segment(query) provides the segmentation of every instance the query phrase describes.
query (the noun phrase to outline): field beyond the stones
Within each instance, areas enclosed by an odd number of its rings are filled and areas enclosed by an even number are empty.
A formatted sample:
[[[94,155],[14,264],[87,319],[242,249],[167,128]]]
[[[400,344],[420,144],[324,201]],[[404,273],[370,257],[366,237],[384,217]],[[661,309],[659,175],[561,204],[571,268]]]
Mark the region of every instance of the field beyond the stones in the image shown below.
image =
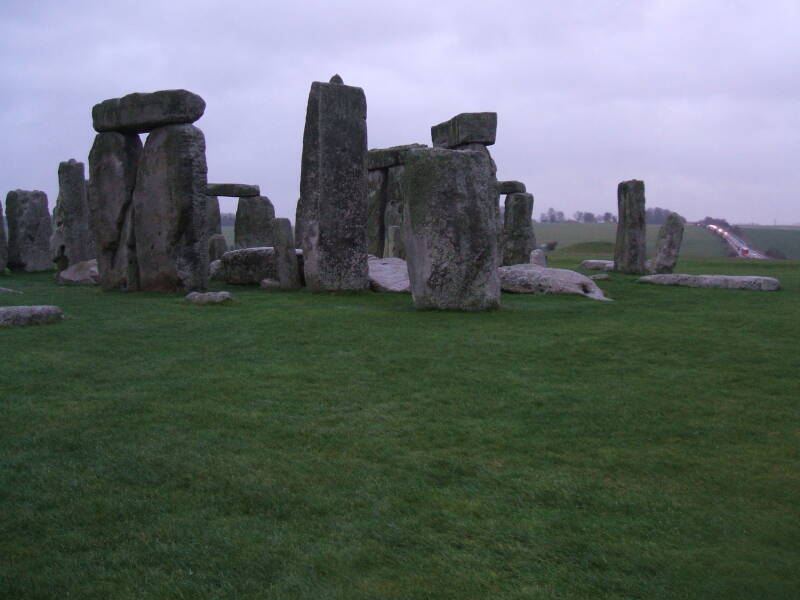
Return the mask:
[[[232,306],[194,306],[178,295],[105,293],[95,288],[57,287],[50,273],[0,277],[0,286],[21,290],[25,295],[0,295],[0,304],[57,304],[68,317],[60,324],[0,330],[0,597],[12,599],[107,599],[203,598],[358,599],[800,598],[800,403],[800,262],[685,258],[675,272],[770,275],[780,278],[784,288],[776,293],[649,286],[617,273],[599,284],[616,302],[598,302],[580,297],[503,295],[503,310],[478,314],[416,312],[408,295],[373,294],[329,295],[226,286],[236,297]],[[576,268],[580,258],[563,256],[551,266]]]

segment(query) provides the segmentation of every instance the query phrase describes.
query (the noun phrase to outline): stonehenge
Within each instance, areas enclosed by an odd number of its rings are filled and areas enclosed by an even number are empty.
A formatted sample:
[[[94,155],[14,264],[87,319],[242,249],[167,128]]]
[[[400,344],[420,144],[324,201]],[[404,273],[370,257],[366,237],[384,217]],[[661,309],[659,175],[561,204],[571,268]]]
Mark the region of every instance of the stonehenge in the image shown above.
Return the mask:
[[[639,180],[622,181],[618,186],[618,219],[616,240],[614,254],[614,270],[625,273],[636,274],[645,274],[646,268],[645,191],[644,182]]]
[[[592,299],[606,301],[611,299],[605,297],[603,292],[592,279],[571,270],[549,268],[531,264],[517,264],[509,266],[503,266],[499,268],[502,291],[513,293],[538,294],[572,294],[581,295]]]
[[[193,123],[203,116],[205,109],[205,101],[199,96],[186,90],[166,90],[149,93],[133,93],[120,98],[108,99],[94,106],[92,110],[93,127],[97,132],[146,133],[167,125]]]
[[[652,262],[652,272],[658,274],[672,273],[678,259],[684,231],[684,220],[675,212],[669,214],[666,220],[660,228],[658,233],[656,245],[656,255]]]
[[[281,288],[286,289],[296,289],[302,286],[292,226],[288,218],[278,218],[273,221],[273,233],[275,262],[277,279]]]
[[[72,159],[59,164],[58,170],[59,192],[56,205],[53,212],[54,227],[50,244],[57,271],[62,271],[73,265],[95,258],[96,254],[94,237],[90,229],[87,191],[83,163]]]
[[[303,140],[300,192],[296,215],[297,228],[300,233],[304,259],[304,272],[306,284],[310,289],[319,291],[364,290],[368,288],[367,244],[366,235],[367,211],[367,142],[366,99],[362,88],[345,85],[337,74],[328,83],[313,82],[309,94]]]
[[[504,224],[502,239],[502,265],[513,265],[526,263],[530,261],[531,252],[536,248],[536,242],[533,227],[532,219],[534,200],[533,195],[525,192],[513,192],[507,194],[505,201]]]
[[[207,194],[213,196],[238,197],[260,196],[260,187],[257,185],[253,185],[234,183],[207,183]]]
[[[27,306],[12,306],[0,307],[0,328],[7,328],[20,326],[53,323],[63,320],[64,316],[62,309],[56,306],[48,305],[31,305]]]
[[[778,291],[780,287],[780,282],[777,278],[758,276],[741,276],[719,275],[659,274],[643,276],[636,281],[640,283],[647,283],[659,285],[669,285],[702,288],[736,289],[760,291]]]
[[[267,196],[248,196],[239,198],[236,215],[235,224],[234,244],[238,248],[247,248],[267,246],[273,246],[273,221],[275,217],[275,209]]]
[[[52,235],[52,223],[46,194],[40,191],[13,190],[6,195],[6,214],[8,225],[8,246],[7,267],[12,270],[28,272],[45,271],[53,268],[50,251],[50,242]]]

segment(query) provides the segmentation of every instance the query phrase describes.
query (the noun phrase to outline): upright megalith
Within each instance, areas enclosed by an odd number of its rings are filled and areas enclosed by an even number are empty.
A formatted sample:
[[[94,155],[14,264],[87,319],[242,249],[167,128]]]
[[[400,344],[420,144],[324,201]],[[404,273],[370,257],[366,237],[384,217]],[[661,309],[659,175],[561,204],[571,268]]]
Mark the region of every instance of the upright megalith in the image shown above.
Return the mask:
[[[273,226],[274,248],[276,275],[281,288],[286,289],[295,289],[301,287],[301,282],[292,226],[289,219],[283,218],[274,219]]]
[[[368,170],[367,217],[366,233],[367,237],[367,251],[369,255],[382,257],[384,252],[386,231],[384,217],[386,202],[386,192],[387,174],[385,169]]]
[[[405,172],[401,183],[405,200],[403,225],[410,284],[415,307],[422,309],[486,310],[499,306],[500,292],[496,222],[493,214],[496,195],[496,178],[488,153],[431,148],[410,151],[406,157]]]
[[[94,106],[92,110],[93,126],[97,132],[145,133],[164,126],[175,124],[188,124],[196,121],[203,115],[206,104],[200,96],[186,90],[164,90],[151,93],[133,93],[120,98],[108,99]]]
[[[53,267],[50,252],[50,241],[52,234],[52,223],[48,208],[48,199],[43,191],[14,190],[8,193],[6,199],[6,208],[8,224],[8,267],[13,270],[31,272],[48,270]]]
[[[72,159],[59,164],[58,172],[59,190],[57,202],[53,212],[54,228],[51,244],[53,260],[59,272],[73,265],[92,259],[96,257],[94,237],[89,226],[89,209],[83,163]]]
[[[659,274],[672,273],[678,259],[684,231],[684,219],[675,212],[669,214],[666,220],[662,225],[658,232],[656,245],[656,254],[652,264],[652,268],[653,272]]]
[[[207,194],[207,216],[209,261],[221,259],[222,255],[228,251],[227,242],[222,232],[221,225],[221,216],[219,206],[219,202],[217,196]],[[210,185],[207,190],[211,189]]]
[[[133,218],[133,193],[143,145],[138,135],[107,132],[97,134],[89,156],[89,178],[88,202],[91,227],[95,241],[100,283],[104,289],[119,289],[133,291],[138,289],[138,268]]]
[[[645,273],[646,265],[645,191],[644,182],[639,180],[622,181],[618,186],[618,222],[614,258],[615,270],[625,273],[640,274]]]
[[[502,239],[502,265],[513,265],[529,263],[531,253],[535,248],[536,244],[532,222],[534,198],[532,194],[520,192],[516,192],[506,195],[504,215],[504,227]]]
[[[234,227],[234,244],[238,248],[264,247],[273,245],[273,221],[275,217],[275,208],[267,196],[249,196],[239,198]]]
[[[208,243],[207,171],[204,134],[190,123],[160,127],[152,131],[146,141],[140,160],[133,197],[135,237],[140,289],[169,292],[203,290],[207,287],[209,258]]]
[[[313,290],[364,290],[368,288],[367,240],[366,235],[367,211],[367,140],[366,101],[363,89],[342,84],[340,77],[334,76],[329,83],[313,82],[309,95],[303,141],[301,172],[301,195],[297,210],[298,228],[302,235],[301,245],[303,250],[306,285]]]
[[[404,253],[404,245],[402,227],[400,226],[394,225],[387,228],[386,241],[383,256],[385,258],[403,258]]]
[[[0,202],[0,275],[4,272],[7,267],[8,257],[8,243],[5,225],[5,219],[3,213],[3,207]]]

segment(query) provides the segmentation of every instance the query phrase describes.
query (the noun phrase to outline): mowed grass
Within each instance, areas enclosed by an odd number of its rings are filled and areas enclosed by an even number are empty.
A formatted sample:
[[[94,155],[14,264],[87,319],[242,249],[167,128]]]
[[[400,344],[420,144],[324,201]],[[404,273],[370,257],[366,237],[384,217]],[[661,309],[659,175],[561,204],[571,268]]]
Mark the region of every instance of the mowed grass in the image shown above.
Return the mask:
[[[769,249],[776,249],[782,252],[790,259],[800,259],[800,227],[760,226],[743,226],[741,227],[748,241],[764,252]]]
[[[593,256],[588,255],[583,258],[613,259],[613,246],[616,237],[617,223],[584,224],[580,223],[533,223],[538,244],[554,241],[558,242],[556,255],[583,253],[588,250],[600,253]],[[681,256],[708,258],[725,257],[725,249],[718,237],[701,227],[686,225],[681,250]],[[657,236],[660,225],[647,225],[647,248],[649,257],[654,255]],[[594,243],[594,246],[582,246],[588,243]],[[598,243],[605,242],[604,246]]]
[[[25,291],[25,296],[0,296],[0,304],[59,304],[69,317],[63,323],[0,331],[0,598],[20,599],[274,598],[279,599],[800,598],[800,522],[796,500],[800,495],[800,354],[800,262],[681,260],[679,271],[777,275],[785,287],[775,293],[645,286],[619,274],[599,283],[616,302],[595,302],[584,298],[504,295],[502,310],[479,314],[416,312],[408,295],[291,293],[230,286],[237,299],[232,306],[194,307],[176,295],[105,293],[97,289],[56,287],[50,273],[0,277],[0,285]],[[552,260],[555,266],[575,268],[577,257]]]

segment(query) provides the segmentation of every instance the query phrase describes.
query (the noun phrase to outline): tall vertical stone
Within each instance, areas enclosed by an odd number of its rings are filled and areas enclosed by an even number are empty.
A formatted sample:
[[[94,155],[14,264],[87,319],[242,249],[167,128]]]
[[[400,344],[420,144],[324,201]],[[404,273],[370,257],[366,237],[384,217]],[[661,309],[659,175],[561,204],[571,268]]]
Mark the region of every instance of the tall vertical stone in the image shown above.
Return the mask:
[[[47,196],[44,192],[36,191],[15,190],[8,193],[6,199],[6,206],[8,225],[8,267],[13,270],[29,272],[50,270],[53,266],[50,254],[50,239],[52,235],[52,221],[49,213]]]
[[[301,172],[301,197],[298,208],[298,218],[302,217],[302,242],[306,285],[313,290],[364,290],[368,288],[367,240],[366,232],[367,212],[367,143],[366,100],[362,88],[343,85],[339,76],[334,76],[329,83],[313,82],[309,96],[304,133]]]
[[[61,163],[58,169],[59,193],[53,215],[54,221],[54,230],[51,242],[51,250],[56,268],[59,272],[73,265],[96,257],[94,237],[89,227],[89,211],[86,184],[84,176],[84,164],[73,159]]]
[[[401,250],[404,256],[404,250],[403,231],[401,226],[393,225],[387,229],[383,258],[404,258],[400,256]]]
[[[107,132],[96,135],[89,157],[89,173],[88,199],[90,222],[95,241],[100,283],[104,289],[119,289],[133,291],[138,289],[138,264],[136,254],[136,242],[133,230],[133,194],[142,147],[139,135]]]
[[[659,230],[656,245],[656,253],[653,263],[653,272],[658,274],[667,273],[672,273],[678,259],[684,231],[684,219],[674,212],[669,214],[666,220]]]
[[[234,229],[235,245],[238,248],[273,246],[273,221],[275,217],[274,207],[267,196],[252,196],[250,197],[240,197],[238,203]]]
[[[384,215],[386,204],[386,185],[387,175],[385,169],[376,169],[368,172],[367,217],[367,253],[377,257],[383,257],[385,238],[385,230]]]
[[[534,199],[531,193],[518,193],[507,194],[505,202],[503,239],[503,252],[502,265],[509,265],[524,264],[529,262],[531,253],[535,247],[535,239],[532,222],[532,218]]]
[[[3,207],[0,202],[0,275],[4,272],[7,266],[8,258],[8,244],[5,226],[5,219],[3,213]]]
[[[405,199],[403,224],[410,283],[415,307],[422,309],[450,309],[474,311],[496,308],[500,300],[497,236],[494,206],[496,195],[496,181],[490,157],[485,153],[434,148],[411,151],[406,158],[406,169],[401,182]]]
[[[387,172],[386,201],[384,220],[386,235],[385,247],[389,242],[388,237],[390,229],[395,226],[402,228],[403,221],[404,201],[401,183],[403,173],[405,169],[404,165],[397,165],[389,168]],[[403,236],[398,236],[394,238],[392,246],[392,254],[387,254],[384,250],[384,257],[390,257],[405,258],[405,252]]]
[[[645,204],[645,189],[643,181],[635,180],[621,182],[618,186],[618,222],[614,258],[615,264],[614,269],[624,273],[641,274],[645,273],[646,249]]]
[[[207,197],[207,208],[208,216],[207,216],[209,235],[218,234],[222,234],[221,223],[221,217],[218,198],[217,196],[209,195]]]
[[[285,218],[274,219],[273,228],[276,272],[280,287],[284,289],[295,289],[301,286],[299,269],[292,227],[291,222]]]
[[[141,157],[133,197],[136,250],[139,268],[139,285],[142,290],[173,292],[203,290],[207,287],[209,258],[208,249],[207,169],[204,136],[201,130],[190,124],[166,125],[152,130],[147,139]]]
[[[219,260],[228,249],[226,239],[222,233],[221,220],[218,197],[213,195],[207,195],[207,213],[208,239],[208,245],[209,261]]]

